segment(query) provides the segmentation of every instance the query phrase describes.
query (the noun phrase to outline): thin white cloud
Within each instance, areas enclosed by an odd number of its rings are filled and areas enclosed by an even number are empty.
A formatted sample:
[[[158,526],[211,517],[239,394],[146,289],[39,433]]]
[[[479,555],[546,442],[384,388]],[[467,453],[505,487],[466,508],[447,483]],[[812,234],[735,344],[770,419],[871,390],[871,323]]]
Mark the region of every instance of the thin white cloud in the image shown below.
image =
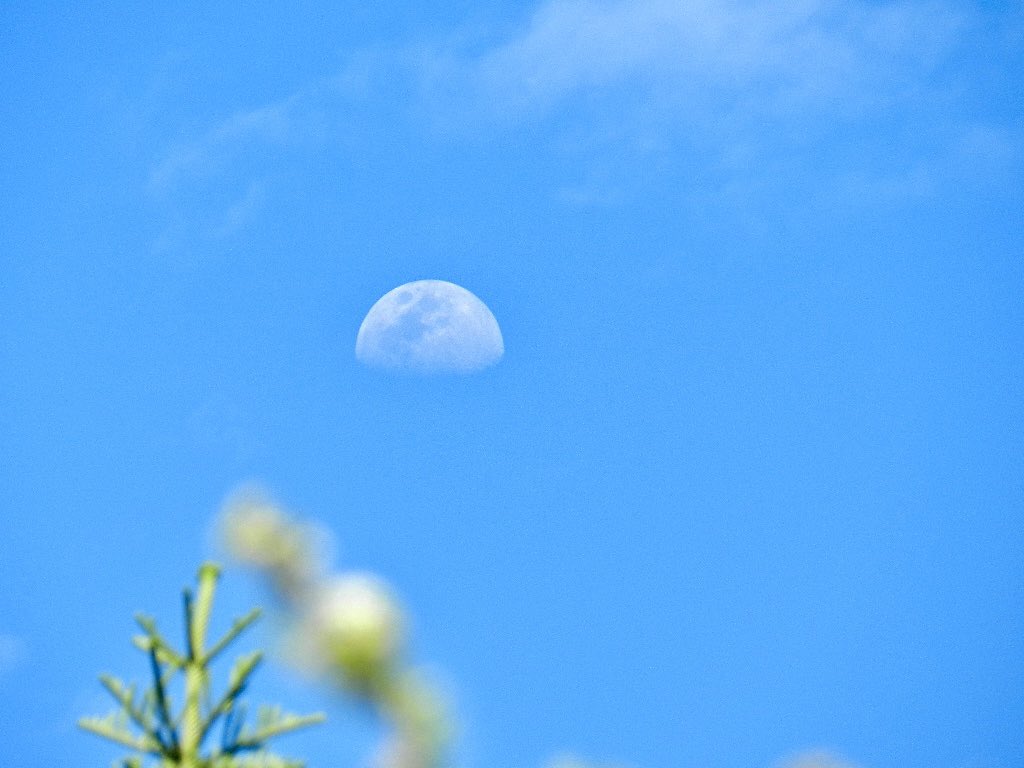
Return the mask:
[[[408,118],[430,115],[437,125],[467,127],[500,119],[540,116],[576,94],[599,98],[606,93],[613,107],[632,97],[627,112],[663,125],[638,141],[658,145],[664,124],[713,124],[720,129],[724,110],[754,120],[812,109],[856,115],[867,104],[884,105],[926,86],[927,74],[942,61],[971,19],[941,0],[882,3],[853,0],[546,0],[510,35],[468,53],[465,37],[355,53],[341,71],[253,109],[237,112],[165,153],[150,171],[149,189],[164,194],[180,183],[210,173],[247,148],[296,144],[312,137],[337,139],[343,112],[360,121],[351,99],[396,99]],[[419,92],[403,91],[403,84],[419,85]]]
[[[224,211],[219,222],[213,227],[211,233],[213,237],[220,238],[229,237],[241,230],[259,213],[265,203],[267,195],[267,186],[265,181],[259,180],[251,182],[245,192]]]
[[[307,84],[284,96],[246,110],[236,112],[216,122],[198,135],[173,145],[159,156],[150,171],[148,185],[150,192],[159,195],[172,192],[180,185],[224,168],[240,153],[248,149],[270,146],[287,147],[318,143],[332,132],[331,124],[336,123],[344,97],[363,96],[372,61],[364,55],[357,55],[340,71]]]
[[[228,115],[189,137],[164,146],[149,167],[145,188],[166,219],[151,249],[164,258],[202,240],[224,239],[245,229],[266,206],[273,189],[265,160],[322,147],[327,142],[351,142],[346,126],[351,104],[371,95],[371,79],[380,73],[379,52],[369,51],[353,55],[344,68],[264,103]]]
[[[835,193],[848,203],[856,201],[874,203],[929,198],[951,188],[967,189],[991,187],[1010,182],[1010,169],[1019,166],[1021,139],[1020,132],[981,123],[971,123],[956,127],[934,155],[915,159],[909,165],[881,171],[871,168],[861,168],[838,175],[835,179]]]
[[[149,184],[151,191],[163,193],[184,177],[207,171],[211,166],[222,162],[242,145],[249,143],[282,143],[293,137],[297,130],[304,130],[297,118],[297,113],[302,107],[302,94],[296,94],[277,102],[248,111],[237,113],[218,123],[198,138],[176,147],[159,160],[150,175]]]
[[[972,74],[951,75],[948,65],[959,48],[988,23],[975,12],[946,0],[891,2],[824,0],[545,0],[515,28],[485,45],[461,39],[420,55],[418,70],[435,129],[459,137],[503,136],[510,128],[545,129],[549,146],[579,163],[572,177],[553,183],[553,198],[572,207],[602,206],[625,198],[661,160],[671,161],[681,147],[692,150],[705,174],[701,190],[774,188],[785,178],[833,184],[856,163],[868,184],[880,183],[894,195],[932,194],[933,167],[951,165],[949,137],[965,129],[960,93]],[[877,149],[875,158],[859,157],[854,143]],[[834,163],[822,163],[822,154],[842,157]],[[897,123],[900,134],[886,134]]]
[[[644,88],[661,98],[680,97],[687,101],[710,90],[726,98],[754,94],[757,108],[771,110],[813,102],[838,102],[878,95],[879,87],[888,92],[930,68],[954,39],[962,21],[954,11],[934,3],[873,4],[824,0],[611,0],[550,0],[538,8],[521,32],[469,62],[470,76],[484,99],[504,110],[540,110],[574,93],[626,86]]]
[[[774,179],[780,165],[792,170],[789,157],[815,157],[805,149],[816,139],[837,144],[836,121],[865,126],[877,115],[904,123],[903,144],[871,166],[820,169],[851,187],[877,187],[894,196],[930,195],[942,174],[935,171],[957,160],[948,138],[972,127],[958,122],[956,88],[969,87],[969,73],[956,85],[942,67],[978,26],[979,13],[943,0],[544,0],[518,25],[482,44],[479,34],[359,51],[341,71],[250,110],[235,113],[165,153],[150,171],[149,190],[189,221],[187,187],[219,175],[233,188],[199,230],[227,235],[241,230],[270,195],[265,169],[244,168],[245,162],[270,149],[328,142],[356,154],[394,122],[409,121],[439,140],[500,137],[522,123],[536,122],[552,129],[547,138],[581,160],[579,171],[552,183],[552,196],[570,207],[612,205],[629,195],[630,181],[647,158],[671,153],[683,141],[695,147],[723,179],[754,185]],[[998,126],[978,126],[975,136],[981,152],[1015,161]],[[174,220],[157,246],[173,251],[195,227]],[[905,168],[892,167],[889,156],[905,158]],[[933,134],[920,138],[914,124]],[[949,123],[939,130],[933,117]]]
[[[150,170],[148,185],[150,192],[159,195],[173,191],[177,186],[225,167],[237,155],[247,149],[275,146],[285,147],[319,143],[326,138],[336,138],[344,107],[369,95],[382,69],[383,55],[380,50],[366,50],[353,54],[341,69],[297,88],[293,92],[245,110],[238,111],[216,122],[198,135],[177,143],[160,154]]]
[[[174,144],[159,155],[149,169],[146,190],[166,219],[152,246],[152,252],[166,258],[171,254],[180,254],[199,240],[222,240],[243,231],[265,207],[270,191],[266,165],[262,162],[253,167],[253,160],[274,151],[282,153],[309,145],[316,146],[329,132],[327,125],[335,106],[330,99],[340,84],[339,77],[320,80],[283,97],[221,119],[191,138]]]

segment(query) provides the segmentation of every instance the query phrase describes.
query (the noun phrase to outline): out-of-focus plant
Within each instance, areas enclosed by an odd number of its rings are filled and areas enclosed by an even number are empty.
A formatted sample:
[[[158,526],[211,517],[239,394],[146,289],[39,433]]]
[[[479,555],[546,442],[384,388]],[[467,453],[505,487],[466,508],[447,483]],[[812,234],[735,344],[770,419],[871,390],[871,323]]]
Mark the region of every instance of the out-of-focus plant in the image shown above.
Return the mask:
[[[290,627],[288,644],[293,658],[302,666],[350,696],[372,707],[391,731],[377,756],[378,768],[439,768],[444,762],[451,729],[447,714],[437,691],[407,662],[405,613],[390,587],[377,575],[355,572],[329,574],[320,549],[323,534],[313,527],[299,522],[260,492],[246,491],[230,499],[224,509],[222,532],[228,551],[241,562],[258,570],[281,602]]]
[[[441,768],[447,764],[446,753],[452,728],[439,696],[406,661],[406,615],[387,583],[376,575],[356,572],[330,573],[322,555],[327,533],[290,515],[260,490],[248,489],[230,498],[223,510],[221,532],[228,550],[236,559],[258,571],[279,600],[290,628],[287,645],[295,662],[348,695],[372,706],[390,728],[390,736],[378,753],[375,768]],[[820,751],[801,755],[782,768],[853,768]],[[546,768],[624,768],[616,764],[588,762],[567,754],[550,759]]]
[[[128,685],[111,675],[100,676],[101,682],[120,707],[105,718],[90,717],[79,720],[80,727],[134,751],[119,764],[124,768],[142,768],[147,755],[157,759],[160,768],[301,768],[302,762],[284,759],[268,751],[267,744],[273,737],[323,721],[323,714],[300,716],[282,713],[279,708],[261,707],[254,726],[246,726],[246,710],[240,699],[263,656],[259,651],[239,657],[230,672],[227,690],[215,700],[210,694],[211,666],[226,647],[259,618],[259,608],[238,619],[221,639],[207,647],[207,632],[219,567],[209,562],[199,568],[197,593],[184,590],[185,651],[176,651],[158,630],[154,619],[141,614],[135,617],[144,634],[134,637],[134,645],[148,655],[153,681],[151,687],[138,697],[135,685]],[[219,744],[204,754],[201,750],[219,722],[221,727]],[[177,683],[183,690],[183,704],[175,714],[171,693]]]

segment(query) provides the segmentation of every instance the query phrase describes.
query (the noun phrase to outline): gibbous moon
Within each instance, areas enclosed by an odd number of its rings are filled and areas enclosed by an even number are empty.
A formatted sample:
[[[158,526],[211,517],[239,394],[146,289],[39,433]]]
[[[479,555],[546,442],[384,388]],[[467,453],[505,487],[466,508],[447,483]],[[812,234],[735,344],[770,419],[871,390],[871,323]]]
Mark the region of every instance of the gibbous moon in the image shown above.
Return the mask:
[[[374,304],[361,324],[356,341],[355,354],[358,361],[375,368],[425,374],[437,373],[466,374],[481,370],[498,362],[504,354],[503,338],[495,317],[484,303],[468,290],[449,282],[438,280],[419,280],[402,285],[387,293]]]

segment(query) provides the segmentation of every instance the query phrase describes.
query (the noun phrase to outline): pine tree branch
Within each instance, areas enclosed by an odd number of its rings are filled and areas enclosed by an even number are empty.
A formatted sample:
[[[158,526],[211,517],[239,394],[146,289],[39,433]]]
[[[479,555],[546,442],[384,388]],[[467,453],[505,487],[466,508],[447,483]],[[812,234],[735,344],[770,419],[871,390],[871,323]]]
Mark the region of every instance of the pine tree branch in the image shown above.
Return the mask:
[[[262,652],[258,651],[239,658],[236,662],[230,674],[230,680],[228,689],[217,704],[209,713],[203,724],[201,732],[201,739],[205,737],[212,728],[218,718],[227,713],[244,690],[250,677],[263,658]]]
[[[235,620],[230,629],[204,656],[203,663],[208,664],[228,645],[234,640],[246,629],[259,619],[262,613],[259,608],[255,608],[244,616]]]
[[[140,613],[135,615],[135,621],[143,630],[146,634],[146,638],[134,638],[133,643],[142,651],[149,652],[149,645],[154,646],[160,657],[160,661],[178,669],[183,668],[186,662],[185,658],[171,647],[163,638],[159,632],[155,622],[152,618]]]
[[[159,756],[164,755],[164,745],[158,740],[146,735],[139,736],[116,724],[116,713],[106,718],[87,717],[78,720],[78,726],[84,730],[137,751]]]
[[[249,733],[243,735],[234,742],[243,748],[258,748],[267,742],[271,738],[303,728],[322,723],[327,719],[322,712],[303,716],[291,715],[281,716]]]
[[[146,710],[135,706],[134,686],[128,687],[117,678],[110,675],[102,675],[99,680],[103,686],[115,699],[121,705],[123,710],[138,727],[150,738],[158,742],[160,738]]]
[[[149,654],[154,682],[154,687],[157,715],[162,725],[166,729],[171,753],[177,755],[180,751],[180,745],[177,732],[168,703],[163,675],[155,646],[151,646]]]
[[[78,722],[81,728],[137,752],[114,764],[122,768],[143,768],[143,755],[154,755],[162,768],[303,768],[304,763],[280,757],[266,750],[267,741],[273,737],[324,721],[323,715],[282,715],[278,708],[263,709],[253,730],[244,728],[245,708],[240,699],[264,655],[258,651],[238,657],[230,671],[227,689],[214,706],[210,705],[210,674],[212,661],[262,614],[258,608],[235,620],[226,634],[207,651],[204,646],[219,568],[210,562],[199,568],[197,593],[184,590],[186,654],[173,649],[161,635],[153,618],[140,613],[134,618],[145,634],[134,636],[133,643],[148,656],[153,682],[138,700],[135,688],[110,675],[100,676],[101,683],[121,707],[105,718],[84,718]],[[184,673],[184,703],[180,713],[175,717],[169,691],[178,673]],[[220,748],[204,755],[200,753],[205,737],[221,717],[223,721]]]

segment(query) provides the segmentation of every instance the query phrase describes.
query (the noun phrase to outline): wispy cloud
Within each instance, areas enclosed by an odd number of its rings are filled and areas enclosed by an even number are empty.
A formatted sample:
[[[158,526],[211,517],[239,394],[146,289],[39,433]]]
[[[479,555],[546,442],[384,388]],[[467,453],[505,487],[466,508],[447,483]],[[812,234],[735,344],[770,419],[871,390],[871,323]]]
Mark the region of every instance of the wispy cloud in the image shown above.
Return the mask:
[[[815,104],[840,109],[905,88],[941,59],[963,25],[963,17],[947,6],[926,2],[885,5],[824,0],[689,0],[550,0],[540,5],[520,31],[477,55],[459,57],[448,52],[437,58],[448,65],[434,67],[435,79],[458,83],[455,92],[468,89],[493,111],[505,114],[540,114],[575,93],[597,94],[624,87],[643,90],[647,97],[695,107],[694,100],[742,101],[744,108],[768,113]]]
[[[903,121],[902,167],[834,168],[831,176],[851,186],[877,186],[893,196],[930,194],[940,169],[956,162],[956,137],[973,131],[989,155],[1015,156],[997,146],[1009,136],[997,126],[967,121],[953,107],[967,74],[955,83],[943,69],[978,23],[977,12],[946,0],[915,0],[883,3],[857,0],[544,0],[518,24],[505,28],[373,49],[354,54],[345,67],[293,92],[228,116],[164,153],[150,171],[149,188],[156,198],[174,202],[188,186],[219,175],[229,178],[232,191],[219,199],[220,214],[205,214],[205,230],[225,236],[238,232],[272,196],[273,184],[263,168],[242,168],[244,161],[275,149],[332,144],[345,152],[365,152],[365,143],[400,123],[442,142],[461,140],[468,133],[487,142],[525,124],[550,128],[547,137],[581,158],[579,174],[553,184],[553,197],[570,206],[610,205],[623,198],[623,180],[639,160],[674,150],[682,142],[704,151],[705,163],[724,176],[756,181],[755,175],[771,178],[787,154],[804,155],[815,140],[846,143],[860,129],[878,144],[886,129],[871,126],[871,120]],[[933,133],[921,139],[913,123]],[[836,124],[854,128],[840,136]]]
[[[150,188],[156,190],[164,190],[184,175],[200,168],[212,161],[215,155],[237,143],[255,138],[266,140],[276,138],[280,140],[288,131],[290,121],[286,103],[266,106],[250,112],[234,115],[210,130],[198,139],[175,148],[157,164],[150,176]]]
[[[157,152],[146,172],[145,190],[165,220],[151,249],[163,258],[206,241],[222,240],[243,232],[271,202],[278,177],[274,170],[287,172],[289,159],[323,149],[326,145],[350,142],[347,124],[352,104],[368,97],[369,80],[379,69],[376,52],[354,54],[344,67],[286,93],[213,121],[207,127],[166,144]]]
[[[213,236],[219,238],[228,237],[240,230],[252,219],[257,215],[265,203],[267,195],[266,182],[261,179],[250,183],[244,193],[228,206],[222,215],[219,222],[210,230]]]
[[[972,21],[967,12],[941,0],[915,0],[905,3],[819,0],[546,0],[509,33],[480,44],[479,37],[461,35],[357,52],[342,70],[279,98],[222,119],[197,136],[171,147],[152,168],[148,186],[159,194],[190,178],[209,174],[248,148],[292,145],[313,139],[337,139],[343,110],[352,122],[361,119],[350,98],[395,99],[408,120],[429,115],[437,125],[475,129],[499,121],[541,118],[565,102],[579,96],[587,107],[607,98],[612,112],[650,118],[675,127],[703,124],[728,132],[730,118],[754,122],[778,116],[806,116],[808,110],[847,117],[905,100],[914,93],[935,88],[928,75],[943,62]],[[658,136],[646,136],[645,143],[657,146]]]
[[[800,753],[790,757],[778,763],[778,768],[857,768],[853,764],[826,750],[817,749]]]
[[[0,676],[2,676],[19,664],[24,655],[24,642],[19,638],[9,634],[0,634]]]
[[[518,128],[543,129],[550,143],[564,145],[564,155],[579,158],[579,177],[556,187],[555,198],[570,206],[598,206],[629,196],[629,189],[645,177],[637,168],[658,168],[659,158],[678,158],[680,148],[699,159],[704,187],[776,188],[783,178],[818,179],[833,187],[841,176],[859,174],[863,183],[884,186],[890,196],[931,194],[941,169],[956,165],[956,137],[972,129],[1005,133],[967,117],[962,95],[974,74],[950,66],[966,45],[979,45],[979,29],[987,23],[975,10],[943,0],[912,0],[907,3],[822,0],[545,0],[515,28],[487,44],[461,39],[424,54],[419,72],[438,130],[456,135],[500,136]]]
[[[836,175],[834,180],[835,194],[848,201],[888,202],[929,198],[950,187],[990,187],[1009,181],[1008,170],[1020,164],[1021,133],[1004,127],[975,123],[968,123],[953,128],[936,153],[922,158],[915,158],[907,165],[890,169],[860,168]]]
[[[379,69],[376,52],[362,52],[352,56],[345,66],[291,92],[221,118],[197,134],[173,144],[158,155],[149,173],[148,184],[150,192],[159,195],[171,192],[178,186],[227,168],[233,160],[247,151],[262,151],[269,146],[283,148],[321,145],[323,141],[337,138],[341,115],[350,101],[365,96],[372,73]]]
[[[153,253],[165,259],[172,259],[179,267],[189,270],[199,267],[203,260],[196,254],[210,247],[216,249],[240,234],[257,221],[269,204],[269,184],[266,178],[250,179],[244,173],[231,176],[219,183],[220,189],[206,189],[199,202],[190,206],[169,194],[161,200],[165,222],[151,246]]]
[[[247,145],[283,144],[309,134],[319,122],[314,106],[311,112],[307,94],[300,92],[276,102],[232,115],[213,126],[197,138],[180,144],[169,151],[157,162],[150,175],[148,188],[155,193],[163,193],[185,178],[209,172],[211,168],[221,166],[233,155]]]

